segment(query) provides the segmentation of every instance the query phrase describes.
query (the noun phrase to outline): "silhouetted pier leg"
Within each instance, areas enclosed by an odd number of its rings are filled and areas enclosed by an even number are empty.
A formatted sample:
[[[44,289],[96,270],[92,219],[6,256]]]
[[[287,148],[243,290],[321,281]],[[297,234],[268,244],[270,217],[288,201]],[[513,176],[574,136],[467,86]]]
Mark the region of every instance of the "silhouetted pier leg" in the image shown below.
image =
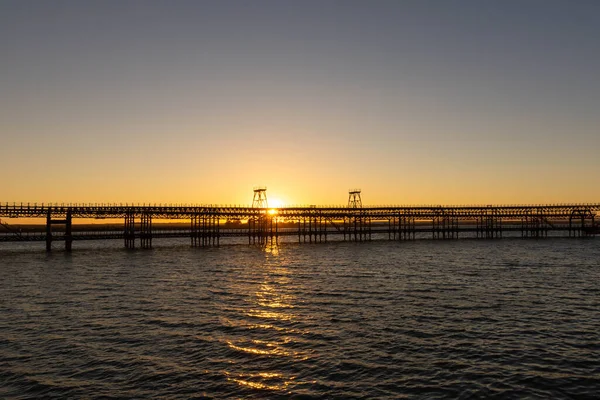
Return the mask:
[[[321,242],[321,228],[322,230],[320,218],[319,216],[315,216],[314,218],[315,224],[315,243],[320,242]]]
[[[135,249],[135,214],[130,213],[125,215],[124,226],[124,244],[127,249]]]
[[[401,216],[400,218],[399,216],[399,239],[402,240],[407,240],[406,223],[407,220],[405,216]]]
[[[398,239],[401,240],[405,239],[404,236],[404,226],[403,222],[405,219],[406,218],[400,215],[399,214],[398,221]]]
[[[191,216],[191,227],[190,238],[192,247],[200,247],[219,246],[220,242],[220,223],[219,216],[212,211],[208,214],[195,214]],[[250,218],[248,221],[248,240],[250,245],[257,238],[255,236],[256,222],[254,218]]]
[[[269,239],[269,237],[273,235],[272,226],[269,230],[269,220],[271,219],[264,215],[261,214],[256,216],[251,217],[248,221],[248,234],[249,244],[256,244],[265,245]],[[218,223],[217,218],[215,215],[215,223]]]
[[[65,226],[65,250],[68,252],[72,251],[72,243],[73,239],[72,234],[72,217],[71,210],[68,210],[66,215]]]
[[[46,251],[51,251],[52,245],[52,223],[51,212],[49,209],[47,213],[46,234]]]
[[[65,226],[65,231],[63,237],[65,241],[65,251],[72,251],[72,214],[70,209],[67,209],[65,219],[52,219],[52,211],[50,208],[47,212],[46,227],[46,250],[51,252],[53,239],[52,230],[52,225],[60,224]],[[59,211],[60,212],[64,212],[64,209]]]
[[[209,233],[210,225],[210,218],[204,215],[203,214],[201,227],[202,237],[202,247],[206,247],[209,243],[210,237],[209,238],[210,231]]]
[[[197,247],[197,217],[196,215],[192,215],[190,221],[190,243],[191,247]]]
[[[503,236],[503,230],[502,226],[503,222],[502,223],[502,218],[498,218],[497,221],[497,236],[498,238],[502,238]]]
[[[529,237],[529,231],[528,220],[527,216],[521,218],[521,227],[522,237],[525,238]]]
[[[209,237],[209,241],[208,245],[211,246],[216,246],[216,216],[213,214],[209,216],[209,224],[208,228],[209,232],[208,233]]]
[[[326,227],[326,218],[319,214],[319,241],[322,242],[326,241],[325,237]]]
[[[572,220],[572,216],[570,216],[569,219],[569,237],[571,237],[575,236],[573,228]]]
[[[455,220],[455,225],[456,239],[459,239],[459,233],[460,235],[459,226],[459,219],[458,216]]]
[[[248,219],[248,244],[251,245],[252,243],[252,219]]]
[[[201,219],[201,246],[204,247],[206,246],[207,242],[207,220],[206,216],[203,215]]]
[[[218,216],[214,218],[216,218],[216,245],[219,246],[220,246],[220,220]]]
[[[147,214],[142,214],[141,220],[140,231],[141,229],[140,235],[141,249],[148,249],[152,248],[152,219],[151,215]]]
[[[406,234],[406,217],[404,216],[399,216],[398,221],[399,240],[405,240],[407,239]]]
[[[403,239],[406,240],[414,240],[416,237],[416,221],[414,216],[405,216],[404,218],[403,216],[402,227],[402,231]]]
[[[361,216],[359,220],[359,229],[358,233],[359,237],[359,241],[366,241],[366,232],[365,221],[363,217]]]
[[[211,215],[209,215],[205,217],[204,230],[204,234],[205,240],[204,245],[205,247],[213,245],[212,244],[212,240],[213,236],[212,231],[213,219]]]
[[[307,242],[306,237],[306,229],[307,225],[306,221],[306,217],[303,217],[303,227],[302,231],[303,241],[305,243]]]

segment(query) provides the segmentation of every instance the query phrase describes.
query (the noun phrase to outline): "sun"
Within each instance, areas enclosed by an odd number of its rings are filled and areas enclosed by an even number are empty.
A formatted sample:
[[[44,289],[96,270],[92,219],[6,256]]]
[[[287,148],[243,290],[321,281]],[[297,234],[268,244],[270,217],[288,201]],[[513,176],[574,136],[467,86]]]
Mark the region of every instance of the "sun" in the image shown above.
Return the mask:
[[[284,206],[284,202],[280,199],[278,198],[270,198],[268,201],[270,209],[271,208],[280,208]]]
[[[268,214],[272,215],[272,216],[277,214],[278,213],[278,209],[284,206],[284,204],[282,200],[278,198],[272,198],[268,200],[269,204],[269,207]]]

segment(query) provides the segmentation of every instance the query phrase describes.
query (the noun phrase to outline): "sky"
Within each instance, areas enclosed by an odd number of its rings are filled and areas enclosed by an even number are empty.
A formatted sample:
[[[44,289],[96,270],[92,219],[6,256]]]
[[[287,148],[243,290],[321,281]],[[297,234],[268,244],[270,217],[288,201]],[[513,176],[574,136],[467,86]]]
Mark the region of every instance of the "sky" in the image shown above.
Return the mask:
[[[247,1],[109,1],[56,1],[0,0],[0,202],[40,202],[251,204],[254,186],[266,185],[268,198],[286,204],[344,205],[350,188],[361,188],[363,205],[472,204],[519,204],[600,202],[600,1],[590,0],[491,0]]]

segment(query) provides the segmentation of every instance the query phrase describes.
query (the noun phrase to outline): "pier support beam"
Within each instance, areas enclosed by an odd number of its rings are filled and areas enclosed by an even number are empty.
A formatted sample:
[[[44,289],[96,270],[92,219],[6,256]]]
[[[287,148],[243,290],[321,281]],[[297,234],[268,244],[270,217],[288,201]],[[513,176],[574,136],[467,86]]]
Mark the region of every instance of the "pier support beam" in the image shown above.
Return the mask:
[[[362,211],[355,211],[350,213],[344,217],[344,240],[355,241],[370,241],[372,238],[371,218]]]
[[[257,215],[250,217],[248,221],[248,236],[249,244],[259,244],[261,245],[266,244],[267,236],[267,217],[263,214],[257,214]]]
[[[397,220],[398,224],[397,231],[398,229],[398,240],[414,240],[416,237],[416,224],[414,215],[409,215],[400,213]]]
[[[152,248],[152,215],[145,213],[141,215],[140,235],[141,249],[148,249]]]
[[[198,223],[199,219],[198,215],[193,215],[191,216],[190,227],[190,232],[191,246],[194,247],[198,247],[199,243],[199,228]]]
[[[459,232],[458,227],[458,217],[452,212],[441,209],[436,211],[433,217],[432,224],[432,229],[433,239],[458,239]]]
[[[219,216],[212,212],[196,214],[191,217],[191,243],[192,247],[200,247],[219,246],[220,242],[220,223]]]
[[[131,213],[125,214],[124,225],[124,244],[127,249],[135,249],[135,214]]]
[[[52,245],[52,223],[51,210],[49,209],[47,213],[46,230],[46,251],[51,251]]]
[[[572,211],[569,217],[569,237],[580,237],[585,235],[590,232],[594,232],[595,226],[595,215],[590,208],[586,207],[578,207]],[[573,223],[579,219],[579,225],[575,224]]]
[[[65,250],[69,253],[72,249],[72,244],[73,240],[72,233],[72,214],[70,208],[67,212],[65,222]]]
[[[501,238],[503,230],[502,229],[502,219],[495,208],[486,208],[481,214],[476,217],[477,228],[476,229],[476,238],[486,239]]]
[[[67,209],[65,219],[52,219],[52,209],[48,209],[47,213],[46,222],[46,235],[45,239],[46,245],[46,251],[51,251],[52,249],[53,236],[52,231],[52,225],[65,225],[65,230],[63,237],[65,242],[65,251],[70,252],[72,249],[72,243],[73,239],[72,234],[72,214],[71,209]]]

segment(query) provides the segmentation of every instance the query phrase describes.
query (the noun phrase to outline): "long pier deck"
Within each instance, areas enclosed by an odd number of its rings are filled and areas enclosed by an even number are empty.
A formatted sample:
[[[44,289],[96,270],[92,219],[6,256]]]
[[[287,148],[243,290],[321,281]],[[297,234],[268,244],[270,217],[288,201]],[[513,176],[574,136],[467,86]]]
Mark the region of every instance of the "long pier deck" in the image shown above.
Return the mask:
[[[508,236],[528,238],[542,238],[550,236],[580,237],[600,234],[600,227],[597,222],[600,204],[585,204],[486,206],[416,206],[352,207],[296,207],[266,208],[235,206],[161,205],[71,204],[67,205],[9,204],[0,204],[0,218],[22,219],[41,218],[46,222],[44,231],[23,233],[4,222],[0,224],[0,241],[45,241],[47,250],[52,248],[52,241],[64,241],[66,250],[71,250],[73,241],[108,239],[122,239],[126,248],[151,248],[153,239],[172,237],[188,237],[194,247],[218,246],[222,241],[232,237],[247,238],[248,244],[265,244],[278,241],[280,237],[292,237],[303,243],[324,242],[330,240],[367,241],[376,238],[391,240],[412,240],[417,238],[454,239],[469,237],[494,239]],[[73,223],[77,219],[123,219],[122,229],[90,232],[79,231]],[[153,228],[153,221],[178,220],[190,225],[176,229]]]

